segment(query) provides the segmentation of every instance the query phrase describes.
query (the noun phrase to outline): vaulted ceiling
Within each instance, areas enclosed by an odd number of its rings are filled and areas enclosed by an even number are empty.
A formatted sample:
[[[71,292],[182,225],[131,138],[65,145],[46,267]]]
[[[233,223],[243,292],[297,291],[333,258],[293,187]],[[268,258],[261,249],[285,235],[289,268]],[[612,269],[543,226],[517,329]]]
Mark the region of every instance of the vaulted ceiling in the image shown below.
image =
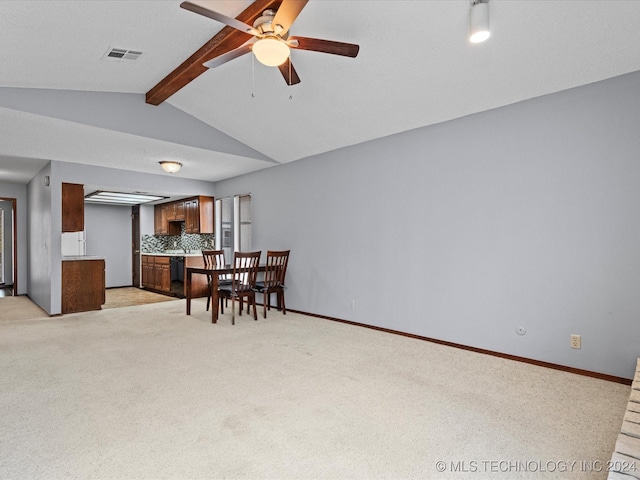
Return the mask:
[[[209,71],[201,66],[200,57],[194,58],[185,82],[157,106],[147,103],[168,75],[209,42],[214,42],[230,27],[180,8],[180,0],[16,0],[0,2],[0,66],[0,181],[27,182],[49,159],[161,174],[158,161],[172,159],[185,164],[178,177],[215,181],[536,97],[640,70],[640,0],[489,0],[492,37],[486,43],[474,45],[467,42],[470,0],[310,0],[294,23],[290,34],[360,44],[360,52],[356,59],[294,49],[291,56],[302,83],[288,87],[278,69],[262,66],[250,53]],[[248,0],[193,1],[233,18],[257,6]],[[143,52],[136,60],[114,59],[106,55],[113,48]]]

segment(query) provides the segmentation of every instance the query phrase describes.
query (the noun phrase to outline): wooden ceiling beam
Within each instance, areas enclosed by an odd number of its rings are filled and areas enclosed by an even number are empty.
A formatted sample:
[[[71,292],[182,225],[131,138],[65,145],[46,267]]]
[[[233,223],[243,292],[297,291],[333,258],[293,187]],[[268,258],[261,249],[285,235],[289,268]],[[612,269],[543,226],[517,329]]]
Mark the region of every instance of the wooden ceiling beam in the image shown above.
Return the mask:
[[[226,26],[150,90],[146,94],[146,103],[153,105],[159,105],[172,95],[181,89],[208,69],[202,65],[205,62],[230,51],[240,46],[250,39],[251,35],[231,27]],[[237,19],[252,26],[255,19],[267,9],[277,9],[283,0],[256,0],[237,16]]]

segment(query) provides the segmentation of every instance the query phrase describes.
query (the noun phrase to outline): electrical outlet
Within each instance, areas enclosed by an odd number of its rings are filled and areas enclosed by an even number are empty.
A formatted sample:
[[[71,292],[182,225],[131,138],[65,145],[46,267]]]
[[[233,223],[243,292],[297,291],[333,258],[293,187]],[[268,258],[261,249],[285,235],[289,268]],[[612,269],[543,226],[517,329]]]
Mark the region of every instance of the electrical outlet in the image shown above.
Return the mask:
[[[581,337],[580,335],[572,334],[570,338],[570,344],[571,348],[576,349],[580,349],[581,347]]]

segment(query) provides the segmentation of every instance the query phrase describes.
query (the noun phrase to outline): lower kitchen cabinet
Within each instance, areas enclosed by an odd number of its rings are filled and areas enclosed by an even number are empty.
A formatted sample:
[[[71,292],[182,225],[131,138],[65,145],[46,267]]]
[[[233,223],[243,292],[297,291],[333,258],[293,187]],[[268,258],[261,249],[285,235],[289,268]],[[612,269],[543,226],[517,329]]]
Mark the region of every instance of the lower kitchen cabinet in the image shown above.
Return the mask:
[[[171,264],[171,257],[166,255],[142,255],[141,263],[142,265],[142,287],[148,289],[161,293],[171,294],[180,297],[186,296],[186,291],[176,289],[180,285],[175,283],[172,289]],[[192,284],[192,298],[205,297],[209,295],[209,289],[206,275],[193,275]],[[204,267],[204,263],[202,255],[186,255],[184,258],[184,263],[180,263],[180,268],[191,267]],[[185,272],[180,273],[178,282],[181,282]]]
[[[165,293],[171,293],[171,287],[170,257],[166,256],[142,255],[142,287]]]
[[[61,309],[63,314],[96,310],[100,310],[105,301],[105,263],[104,259],[85,259],[83,260],[66,260],[62,262],[62,302]]]

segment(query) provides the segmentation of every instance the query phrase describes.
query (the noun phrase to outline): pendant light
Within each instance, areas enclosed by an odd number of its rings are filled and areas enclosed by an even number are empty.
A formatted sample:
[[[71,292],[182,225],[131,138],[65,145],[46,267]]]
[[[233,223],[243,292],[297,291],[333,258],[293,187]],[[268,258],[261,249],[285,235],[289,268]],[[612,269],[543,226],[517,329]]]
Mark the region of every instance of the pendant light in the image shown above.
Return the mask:
[[[478,43],[483,42],[490,37],[489,20],[489,13],[488,0],[470,0],[471,5],[470,14],[470,32],[469,41],[472,43]]]

